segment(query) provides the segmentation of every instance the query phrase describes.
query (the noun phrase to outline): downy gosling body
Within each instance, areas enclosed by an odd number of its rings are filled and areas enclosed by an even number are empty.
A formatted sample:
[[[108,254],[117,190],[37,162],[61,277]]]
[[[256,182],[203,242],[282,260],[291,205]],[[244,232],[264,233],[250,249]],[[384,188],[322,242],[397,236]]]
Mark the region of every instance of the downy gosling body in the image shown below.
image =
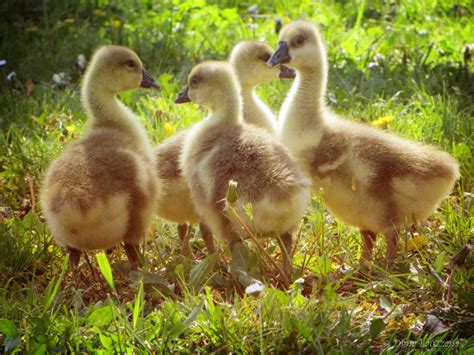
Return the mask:
[[[324,97],[327,79],[327,60],[322,38],[316,26],[312,22],[298,21],[285,26],[280,33],[278,49],[268,62],[270,66],[285,63],[297,70],[297,78],[283,105],[280,116],[280,140],[289,150],[312,179],[314,191],[323,188],[323,200],[328,210],[345,223],[358,227],[363,237],[362,260],[370,259],[377,232],[384,234],[387,242],[386,262],[390,266],[396,255],[400,228],[412,223],[414,217],[418,220],[425,220],[450,192],[459,176],[458,164],[449,154],[399,137],[364,124],[348,121],[334,115],[325,105]]]
[[[287,151],[274,137],[262,129],[244,123],[241,114],[242,107],[237,81],[230,65],[224,62],[205,62],[195,67],[189,76],[188,84],[175,102],[180,103],[191,101],[209,109],[210,113],[206,118],[193,126],[188,134],[181,156],[181,166],[195,206],[199,206],[198,213],[210,228],[213,235],[226,241],[232,249],[241,239],[231,223],[223,213],[227,188],[230,180],[236,181],[239,198],[237,208],[244,217],[243,206],[251,202],[253,208],[253,225],[256,233],[280,235],[287,252],[283,252],[283,269],[286,274],[291,273],[291,263],[288,254],[291,250],[291,233],[297,228],[310,200],[309,181],[304,177]]]
[[[70,264],[75,271],[81,257],[81,250],[109,249],[121,242],[125,242],[125,250],[133,268],[137,268],[138,262],[137,245],[141,242],[154,214],[159,186],[154,165],[153,151],[144,128],[140,124],[137,117],[116,98],[118,93],[142,87],[160,89],[153,76],[144,69],[138,56],[128,48],[117,46],[104,46],[95,51],[82,83],[82,102],[88,117],[88,131],[81,139],[69,145],[62,155],[52,163],[47,171],[42,190],[41,198],[46,218],[55,240],[61,246],[66,247],[70,255]]]
[[[276,135],[277,129],[276,117],[271,111],[257,96],[255,90],[258,85],[270,82],[279,78],[295,78],[296,72],[282,65],[277,68],[270,68],[265,64],[274,52],[268,44],[258,41],[244,41],[237,44],[232,51],[229,61],[233,68],[240,84],[243,107],[243,117],[246,122],[267,130],[271,135]],[[155,148],[155,154],[158,174],[163,183],[163,190],[159,197],[157,210],[159,216],[167,220],[178,224],[178,235],[180,239],[183,254],[190,255],[188,240],[189,233],[187,223],[195,224],[199,222],[199,217],[191,200],[189,191],[179,165],[179,157],[188,132],[187,129],[169,138],[162,144]],[[215,251],[212,234],[204,224],[200,224],[201,234],[210,253]]]

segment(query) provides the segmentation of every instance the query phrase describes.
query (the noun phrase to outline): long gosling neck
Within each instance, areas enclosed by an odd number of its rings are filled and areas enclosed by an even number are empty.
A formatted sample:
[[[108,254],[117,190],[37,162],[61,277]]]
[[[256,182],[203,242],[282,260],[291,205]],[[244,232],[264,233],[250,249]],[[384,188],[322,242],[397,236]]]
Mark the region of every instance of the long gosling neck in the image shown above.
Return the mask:
[[[147,145],[148,141],[145,129],[141,126],[133,112],[120,101],[116,93],[109,90],[103,89],[99,82],[92,79],[92,75],[86,76],[82,88],[82,101],[88,116],[88,125],[89,129],[100,128],[110,128],[119,130],[126,133],[136,145]]]
[[[241,88],[241,92],[243,109],[243,117],[246,122],[259,127],[263,128],[267,130],[271,133],[275,133],[275,128],[274,127],[276,120],[274,116],[267,106],[263,103],[256,93],[256,85],[248,85],[242,84]]]
[[[324,50],[321,50],[321,56],[319,62],[310,66],[296,68],[297,72],[297,77],[285,102],[282,112],[282,130],[289,124],[294,129],[305,131],[309,129],[317,129],[323,125],[325,116],[324,113],[326,109],[325,100],[327,77],[327,62]]]
[[[322,64],[314,67],[304,68],[298,71],[297,93],[298,97],[308,99],[308,103],[311,107],[312,112],[322,112],[325,108],[325,98],[327,79],[327,69],[325,63],[320,63]]]
[[[238,89],[236,88],[221,88],[213,97],[213,102],[209,107],[212,113],[211,116],[214,122],[230,124],[237,124],[242,122],[242,104]]]
[[[105,126],[114,125],[118,122],[125,122],[129,120],[129,111],[119,100],[116,94],[110,91],[102,89],[99,83],[90,78],[86,77],[82,88],[82,101],[88,115],[91,126]]]

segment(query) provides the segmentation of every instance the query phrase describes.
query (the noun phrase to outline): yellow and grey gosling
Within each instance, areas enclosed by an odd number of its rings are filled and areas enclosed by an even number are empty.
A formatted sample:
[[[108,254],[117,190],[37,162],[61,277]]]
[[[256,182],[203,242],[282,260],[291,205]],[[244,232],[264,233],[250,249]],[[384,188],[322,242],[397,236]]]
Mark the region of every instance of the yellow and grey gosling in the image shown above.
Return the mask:
[[[414,217],[418,220],[425,220],[452,190],[455,182],[459,177],[458,163],[447,153],[434,148],[416,143],[366,125],[346,120],[335,115],[326,107],[324,99],[327,79],[327,58],[322,38],[316,26],[309,21],[296,21],[284,27],[280,33],[278,48],[268,62],[270,67],[283,63],[297,70],[297,77],[283,105],[280,115],[280,140],[298,161],[300,166],[312,179],[314,191],[324,190],[323,200],[329,211],[342,221],[359,228],[364,241],[361,260],[370,259],[376,234],[381,233],[385,235],[387,243],[386,262],[390,266],[396,256],[400,229],[412,222]]]
[[[60,157],[53,162],[47,171],[41,193],[41,199],[45,215],[55,241],[60,245],[68,249],[72,268],[76,271],[82,250],[108,249],[123,241],[127,255],[133,268],[137,268],[139,261],[136,247],[141,242],[154,214],[159,187],[152,148],[144,128],[140,124],[137,117],[116,98],[118,93],[142,87],[160,89],[153,76],[144,69],[138,56],[130,49],[118,46],[102,46],[95,52],[85,75],[82,86],[82,102],[88,117],[88,131],[81,139],[70,144]]]

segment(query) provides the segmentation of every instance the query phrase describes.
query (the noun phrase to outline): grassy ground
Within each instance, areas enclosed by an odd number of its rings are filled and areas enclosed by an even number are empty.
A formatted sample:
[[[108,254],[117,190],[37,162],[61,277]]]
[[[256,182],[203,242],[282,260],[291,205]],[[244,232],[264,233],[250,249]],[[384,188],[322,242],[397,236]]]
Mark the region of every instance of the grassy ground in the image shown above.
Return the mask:
[[[6,351],[102,351],[139,352],[148,350],[178,352],[278,352],[417,351],[446,352],[467,350],[473,344],[473,255],[467,257],[463,265],[450,259],[473,239],[474,127],[474,81],[472,59],[463,49],[474,37],[472,1],[428,1],[402,0],[397,2],[277,1],[271,6],[267,2],[213,1],[85,1],[5,1],[0,6],[1,58],[8,62],[0,68],[0,191],[0,342]],[[206,256],[200,236],[192,237],[193,258],[181,256],[175,226],[156,219],[144,248],[146,267],[139,273],[130,273],[123,253],[119,250],[109,257],[113,278],[108,271],[108,261],[101,256],[91,259],[94,273],[83,263],[81,280],[73,282],[61,250],[53,244],[37,198],[42,176],[49,162],[61,153],[67,142],[80,137],[86,118],[79,101],[80,70],[74,64],[78,55],[88,57],[99,43],[123,44],[136,49],[148,69],[157,76],[164,90],[159,94],[139,91],[121,96],[124,102],[138,113],[155,143],[200,119],[205,113],[193,105],[173,105],[173,101],[191,67],[203,59],[224,59],[238,39],[257,38],[276,46],[275,19],[286,22],[303,17],[319,23],[327,45],[330,64],[328,100],[335,113],[384,127],[405,137],[443,147],[460,161],[462,176],[453,193],[429,220],[402,235],[402,244],[395,271],[389,274],[379,270],[369,279],[354,278],[362,245],[357,231],[333,219],[324,209],[316,195],[298,234],[293,279],[304,278],[283,291],[269,271],[264,258],[249,241],[253,253],[247,257],[255,275],[265,281],[268,287],[260,294],[248,295],[234,282],[224,263],[215,256]],[[277,111],[291,82],[275,82],[258,90],[263,99]],[[385,248],[381,239],[376,246],[377,266]],[[275,258],[280,258],[273,242],[266,242],[268,252]],[[452,274],[452,301],[447,300],[447,279]],[[66,80],[56,85],[52,77],[64,72]],[[14,70],[16,77],[5,79]]]

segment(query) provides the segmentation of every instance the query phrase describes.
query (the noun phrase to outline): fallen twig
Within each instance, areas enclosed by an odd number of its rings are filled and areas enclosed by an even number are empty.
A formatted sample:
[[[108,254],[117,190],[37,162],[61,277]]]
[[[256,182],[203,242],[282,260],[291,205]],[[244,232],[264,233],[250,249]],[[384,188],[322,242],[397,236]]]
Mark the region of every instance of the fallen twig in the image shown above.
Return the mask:
[[[36,212],[35,208],[36,204],[35,194],[34,190],[33,181],[29,173],[28,174],[27,172],[25,176],[28,183],[30,196],[31,202],[31,208],[34,213]]]

